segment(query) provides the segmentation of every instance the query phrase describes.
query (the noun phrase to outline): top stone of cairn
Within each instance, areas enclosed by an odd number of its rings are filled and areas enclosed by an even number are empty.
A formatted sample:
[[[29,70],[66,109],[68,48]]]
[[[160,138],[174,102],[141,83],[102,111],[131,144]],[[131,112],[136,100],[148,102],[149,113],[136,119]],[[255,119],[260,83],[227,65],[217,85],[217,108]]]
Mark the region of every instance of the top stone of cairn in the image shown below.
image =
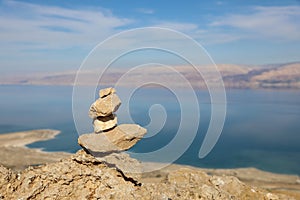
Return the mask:
[[[103,98],[109,95],[117,93],[116,92],[116,90],[114,88],[110,87],[109,88],[101,89],[99,92],[99,97],[102,98]]]
[[[119,98],[115,93],[115,89],[113,88],[105,88],[107,89],[100,90],[99,94],[100,98],[95,101],[91,106],[89,110],[89,116],[94,119],[98,117],[104,117],[112,115],[113,113],[117,111],[117,110],[121,104],[121,102]]]

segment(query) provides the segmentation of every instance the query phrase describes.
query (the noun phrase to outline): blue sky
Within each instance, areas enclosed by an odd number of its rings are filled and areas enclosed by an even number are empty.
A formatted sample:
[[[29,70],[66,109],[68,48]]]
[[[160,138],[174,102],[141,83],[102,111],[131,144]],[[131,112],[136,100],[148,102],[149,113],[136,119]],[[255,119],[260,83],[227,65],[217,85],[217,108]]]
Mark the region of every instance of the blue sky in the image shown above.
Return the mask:
[[[169,28],[185,33],[203,45],[216,63],[249,64],[258,64],[280,63],[300,61],[300,1],[294,0],[269,0],[263,1],[259,0],[245,1],[241,0],[219,1],[202,1],[198,0],[184,1],[162,1],[155,0],[149,1],[141,0],[129,1],[103,0],[64,0],[41,1],[37,0],[18,1],[10,0],[0,0],[0,43],[1,47],[0,56],[0,73],[16,73],[76,70],[92,48],[100,42],[112,35],[128,29],[149,26],[153,26]]]

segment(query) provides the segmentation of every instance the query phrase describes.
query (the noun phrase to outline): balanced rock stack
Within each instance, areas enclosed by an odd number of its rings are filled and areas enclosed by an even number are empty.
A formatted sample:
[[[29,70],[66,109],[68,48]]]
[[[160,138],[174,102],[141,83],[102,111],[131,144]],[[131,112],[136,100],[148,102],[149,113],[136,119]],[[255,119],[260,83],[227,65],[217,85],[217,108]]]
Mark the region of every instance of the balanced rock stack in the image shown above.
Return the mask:
[[[115,113],[118,109],[121,104],[119,97],[117,96],[114,88],[108,88],[100,90],[99,94],[100,98],[95,101],[91,106],[89,111],[89,115],[93,120],[94,129],[94,133],[84,134],[79,137],[78,140],[78,144],[95,156],[103,154],[108,154],[122,151],[127,150],[133,146],[145,135],[147,131],[143,128],[136,124],[127,124],[117,125],[117,117]]]
[[[100,90],[99,94],[100,98],[95,101],[91,106],[90,108],[89,115],[93,120],[94,130],[95,133],[100,133],[107,130],[114,128],[117,124],[117,118],[115,114],[113,113],[117,111],[117,110],[121,104],[121,102],[119,98],[115,93],[116,92],[114,88],[105,88],[107,89]]]

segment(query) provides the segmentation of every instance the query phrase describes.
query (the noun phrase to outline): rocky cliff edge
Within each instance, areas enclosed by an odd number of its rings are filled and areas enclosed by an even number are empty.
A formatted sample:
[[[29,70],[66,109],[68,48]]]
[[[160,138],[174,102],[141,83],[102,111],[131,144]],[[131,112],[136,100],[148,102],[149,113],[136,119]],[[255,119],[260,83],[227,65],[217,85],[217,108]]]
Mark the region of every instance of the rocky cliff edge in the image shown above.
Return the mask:
[[[166,178],[158,183],[144,183],[136,176],[132,176],[123,172],[117,165],[110,165],[106,160],[100,161],[82,149],[75,154],[58,162],[35,167],[30,167],[19,173],[16,173],[4,167],[0,167],[0,199],[203,199],[201,200],[212,199],[219,200],[236,199],[240,200],[245,199],[295,199],[286,195],[274,194],[262,189],[247,185],[232,176],[211,176],[200,170],[183,168],[168,174]],[[121,158],[126,160],[126,155]]]

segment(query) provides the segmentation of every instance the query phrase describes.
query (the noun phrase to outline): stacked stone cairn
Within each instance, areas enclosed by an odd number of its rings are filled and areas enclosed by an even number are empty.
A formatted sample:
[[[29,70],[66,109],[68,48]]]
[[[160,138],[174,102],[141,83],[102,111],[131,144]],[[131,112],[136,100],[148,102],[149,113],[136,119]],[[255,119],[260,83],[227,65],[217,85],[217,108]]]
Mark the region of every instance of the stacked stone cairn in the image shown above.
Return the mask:
[[[110,87],[100,90],[99,94],[100,98],[95,101],[91,106],[89,112],[89,116],[93,119],[94,133],[84,134],[79,137],[78,142],[84,149],[88,150],[91,154],[96,153],[94,154],[100,153],[107,154],[115,152],[118,152],[130,149],[133,146],[145,135],[147,131],[143,128],[136,124],[127,124],[117,125],[117,117],[115,113],[118,109],[121,104],[120,100],[116,93],[115,89]]]
[[[125,124],[117,125],[117,117],[115,113],[121,104],[120,100],[116,93],[115,89],[110,87],[100,90],[99,95],[100,98],[95,101],[91,106],[89,110],[89,117],[93,118],[94,133],[82,134],[78,139],[79,146],[82,146],[85,151],[93,156],[100,161],[105,162],[111,165],[115,166],[125,174],[129,171],[130,177],[132,172],[136,173],[140,171],[140,162],[132,158],[127,153],[121,152],[129,149],[137,143],[146,133],[146,129],[136,124]]]

